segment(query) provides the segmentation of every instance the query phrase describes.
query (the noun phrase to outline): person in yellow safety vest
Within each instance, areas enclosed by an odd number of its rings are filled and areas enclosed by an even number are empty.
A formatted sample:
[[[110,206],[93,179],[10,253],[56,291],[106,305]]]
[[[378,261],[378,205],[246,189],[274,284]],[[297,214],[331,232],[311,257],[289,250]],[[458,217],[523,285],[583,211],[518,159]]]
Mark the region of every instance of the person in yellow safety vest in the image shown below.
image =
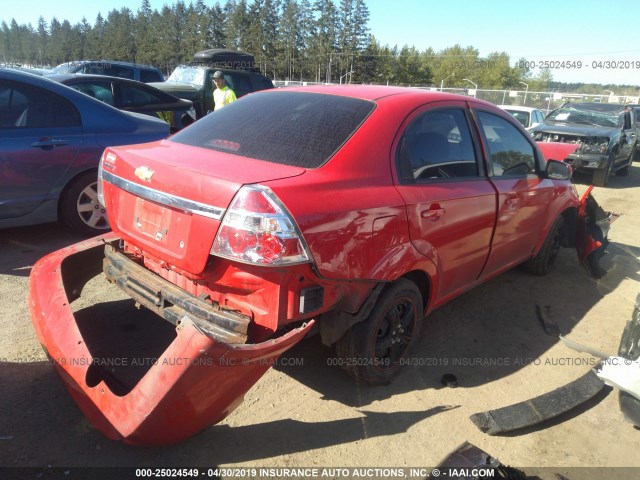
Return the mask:
[[[225,84],[225,80],[222,72],[218,70],[213,75],[213,80],[217,88],[213,91],[214,103],[214,111],[217,110],[234,101],[237,99],[234,91]]]

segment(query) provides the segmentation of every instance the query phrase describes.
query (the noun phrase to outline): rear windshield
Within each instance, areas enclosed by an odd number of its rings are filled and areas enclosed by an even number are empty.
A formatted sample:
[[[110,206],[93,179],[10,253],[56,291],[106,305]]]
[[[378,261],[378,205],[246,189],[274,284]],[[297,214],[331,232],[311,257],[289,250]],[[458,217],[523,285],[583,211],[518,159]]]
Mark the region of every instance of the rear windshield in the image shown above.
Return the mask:
[[[245,97],[201,119],[188,128],[172,136],[169,140],[180,143],[268,161],[276,163],[307,168],[316,168],[325,163],[354,132],[375,107],[374,103],[360,99],[313,93],[280,91],[272,93],[259,93]]]

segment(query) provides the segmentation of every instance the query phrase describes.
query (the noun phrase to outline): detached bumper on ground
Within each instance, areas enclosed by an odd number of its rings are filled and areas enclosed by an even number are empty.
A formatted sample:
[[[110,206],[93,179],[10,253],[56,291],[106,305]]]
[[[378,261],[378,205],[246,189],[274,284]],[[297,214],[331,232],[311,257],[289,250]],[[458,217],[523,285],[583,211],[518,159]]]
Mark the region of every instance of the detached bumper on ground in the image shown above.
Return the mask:
[[[118,239],[111,234],[86,241],[53,253],[39,261],[32,270],[30,281],[30,307],[33,325],[40,342],[48,353],[71,395],[91,422],[108,437],[139,445],[161,445],[180,442],[207,426],[219,422],[241,403],[245,394],[269,368],[281,354],[302,339],[313,325],[312,321],[279,337],[257,344],[222,343],[185,314],[177,322],[175,337],[136,383],[122,388],[109,369],[97,364],[69,304],[79,296],[84,284],[102,271],[105,244]],[[231,338],[235,332],[227,332]]]

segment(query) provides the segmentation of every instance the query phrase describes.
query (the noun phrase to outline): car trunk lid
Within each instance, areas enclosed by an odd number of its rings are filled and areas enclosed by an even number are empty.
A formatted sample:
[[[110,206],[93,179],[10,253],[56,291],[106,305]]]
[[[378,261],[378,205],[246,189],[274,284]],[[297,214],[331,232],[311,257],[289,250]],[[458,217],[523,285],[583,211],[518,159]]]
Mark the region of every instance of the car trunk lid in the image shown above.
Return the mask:
[[[282,165],[246,158],[239,159],[237,155],[165,141],[150,145],[120,147],[105,151],[101,167],[105,201],[113,230],[135,246],[151,254],[166,264],[196,275],[204,270],[215,237],[225,212],[235,195],[242,186],[295,176],[305,172],[304,168]]]

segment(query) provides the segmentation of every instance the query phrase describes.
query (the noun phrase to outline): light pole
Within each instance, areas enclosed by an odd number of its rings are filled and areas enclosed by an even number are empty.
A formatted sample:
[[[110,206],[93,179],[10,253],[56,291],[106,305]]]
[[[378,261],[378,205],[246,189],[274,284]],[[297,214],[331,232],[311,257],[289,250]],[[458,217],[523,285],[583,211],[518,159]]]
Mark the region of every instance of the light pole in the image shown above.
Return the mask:
[[[523,104],[523,106],[526,106],[527,95],[528,91],[528,87],[529,87],[527,83],[520,81],[519,83],[523,85],[525,85],[526,89],[525,90],[525,94]]]
[[[445,81],[449,78],[455,76],[455,72],[442,79],[441,84],[440,90],[442,93],[443,89],[443,86]]]
[[[473,84],[474,86],[474,98],[476,98],[477,90],[478,85],[469,79],[465,78],[463,78],[463,81],[466,81]]]
[[[353,70],[350,71],[341,76],[339,80],[339,83],[342,84],[342,79],[349,75],[353,73]]]

